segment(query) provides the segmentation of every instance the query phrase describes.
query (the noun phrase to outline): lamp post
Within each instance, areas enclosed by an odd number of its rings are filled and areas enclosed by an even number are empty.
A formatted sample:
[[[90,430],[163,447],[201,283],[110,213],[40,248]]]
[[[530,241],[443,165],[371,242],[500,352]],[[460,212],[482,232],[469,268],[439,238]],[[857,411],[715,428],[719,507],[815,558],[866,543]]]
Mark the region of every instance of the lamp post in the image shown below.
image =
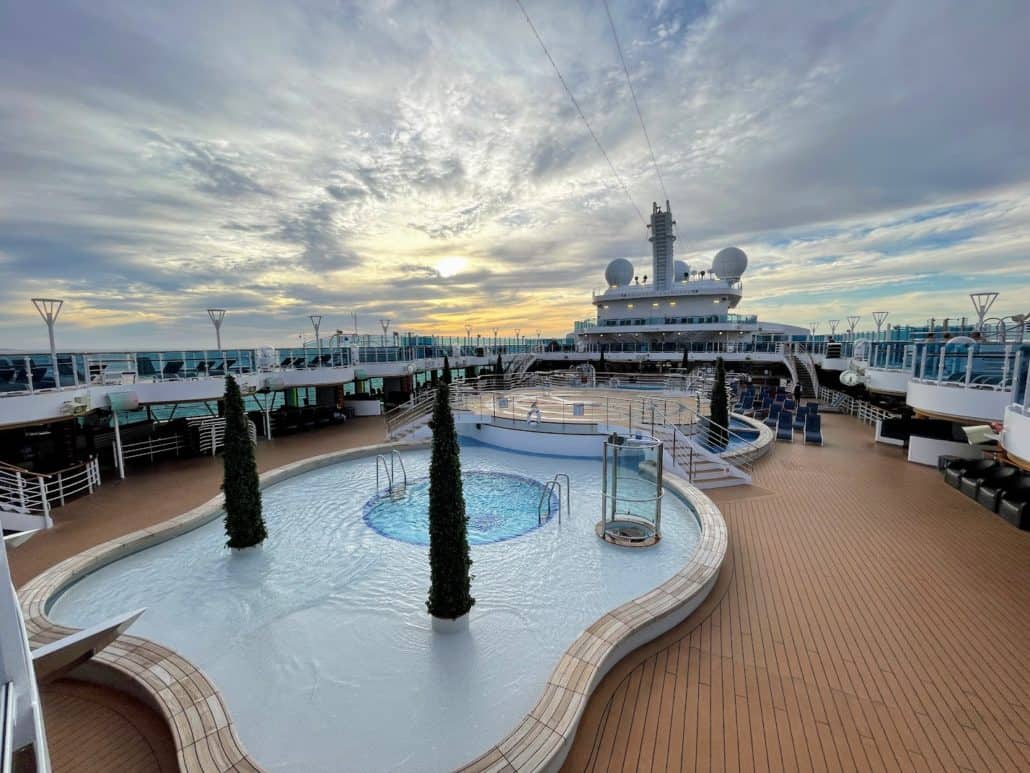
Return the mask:
[[[381,326],[383,331],[382,344],[385,348],[386,342],[386,338],[388,330],[391,320],[385,318],[378,320]]]
[[[810,344],[814,352],[815,346],[815,342],[814,340],[818,326],[818,321],[813,321],[809,323],[810,333]]]
[[[998,292],[981,292],[979,293],[971,293],[970,297],[978,316],[978,320],[976,332],[981,333],[986,315],[996,300],[999,294]]]
[[[495,355],[498,345],[498,336],[499,330],[498,326],[493,328],[494,345]]]
[[[517,348],[519,344],[520,328],[516,328],[515,331],[515,342],[516,348]]]
[[[835,336],[836,330],[839,324],[839,320],[833,319],[835,320],[828,320],[830,326],[831,332],[831,336]]]
[[[859,320],[861,319],[861,315],[852,315],[848,316],[849,330],[851,337],[853,343],[855,336],[855,329]]]
[[[226,310],[221,308],[208,308],[207,312],[215,328],[216,334],[216,344],[219,354],[219,356],[222,360],[222,367],[227,371],[225,356],[221,346],[220,331],[221,326],[226,314]]]
[[[466,331],[466,347],[471,347],[471,331],[472,327],[470,323],[466,322],[464,326]]]
[[[882,326],[889,313],[886,311],[877,311],[872,313],[873,318],[877,329],[877,338],[879,340]]]
[[[46,324],[48,329],[52,368],[55,388],[60,386],[55,339],[55,325],[64,301],[60,299],[38,298],[32,298],[32,302]]]
[[[316,361],[321,368],[322,362],[322,356],[320,339],[319,334],[319,329],[322,318],[322,315],[309,315],[309,318],[314,328],[317,351],[317,359]]]

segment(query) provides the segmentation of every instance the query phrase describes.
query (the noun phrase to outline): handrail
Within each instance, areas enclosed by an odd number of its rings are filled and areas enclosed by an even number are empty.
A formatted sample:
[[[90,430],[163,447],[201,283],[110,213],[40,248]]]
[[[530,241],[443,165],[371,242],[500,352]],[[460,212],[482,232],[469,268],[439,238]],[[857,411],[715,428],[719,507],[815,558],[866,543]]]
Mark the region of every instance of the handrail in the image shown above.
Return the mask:
[[[557,488],[558,506],[558,517],[559,525],[561,522],[561,486],[556,476],[544,485],[538,505],[538,526],[543,523],[543,517],[541,510],[546,500],[548,504],[547,511],[547,515],[550,516],[549,495],[553,495]]]
[[[393,467],[395,459],[399,464],[403,477],[403,487],[406,491],[407,483],[407,477],[403,459],[400,453],[397,449],[392,449],[390,454],[391,468],[391,484],[395,476]]]
[[[393,474],[387,464],[386,458],[384,454],[378,454],[376,457],[376,492],[380,492],[380,462],[382,466],[384,474],[388,482],[387,493],[392,495],[393,491]]]
[[[0,770],[4,773],[9,773],[13,770],[14,744],[14,729],[13,725],[15,710],[15,687],[13,682],[4,682],[0,688]]]

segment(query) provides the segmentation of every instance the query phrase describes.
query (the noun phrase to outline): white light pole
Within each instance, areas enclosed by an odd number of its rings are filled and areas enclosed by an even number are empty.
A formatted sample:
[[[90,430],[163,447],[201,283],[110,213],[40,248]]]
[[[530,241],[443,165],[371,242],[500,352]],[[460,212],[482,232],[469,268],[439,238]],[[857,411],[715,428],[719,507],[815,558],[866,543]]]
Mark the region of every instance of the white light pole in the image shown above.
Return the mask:
[[[833,319],[835,320],[828,320],[831,330],[831,336],[835,336],[836,330],[839,324],[839,320]]]
[[[382,344],[385,348],[386,342],[386,338],[388,330],[391,320],[385,318],[379,320],[383,333]]]
[[[986,315],[996,300],[999,294],[998,292],[982,292],[978,293],[971,293],[970,297],[978,316],[977,332],[981,334]]]
[[[852,341],[854,341],[855,335],[855,329],[859,320],[861,319],[860,315],[852,315],[848,317],[849,329]]]
[[[516,328],[515,331],[515,336],[516,342],[515,340],[516,348],[517,348],[519,344],[520,330],[520,328]]]
[[[471,346],[471,331],[472,327],[470,323],[466,322],[464,326],[466,331],[466,347]]]
[[[32,301],[48,328],[52,367],[55,387],[60,387],[55,339],[55,325],[64,301],[60,299],[38,298],[33,298]]]
[[[309,315],[309,318],[314,328],[317,351],[317,358],[316,362],[321,366],[322,365],[321,358],[322,356],[320,339],[319,334],[319,329],[322,318],[322,315]]]
[[[226,313],[226,309],[214,309],[210,308],[206,310],[216,330],[216,343],[218,351],[221,353],[220,329]]]
[[[498,338],[499,328],[494,326],[493,331],[494,342],[494,346],[495,354],[497,349],[498,343]]]
[[[877,311],[872,313],[873,318],[877,329],[877,337],[879,340],[882,326],[889,313],[886,311]]]

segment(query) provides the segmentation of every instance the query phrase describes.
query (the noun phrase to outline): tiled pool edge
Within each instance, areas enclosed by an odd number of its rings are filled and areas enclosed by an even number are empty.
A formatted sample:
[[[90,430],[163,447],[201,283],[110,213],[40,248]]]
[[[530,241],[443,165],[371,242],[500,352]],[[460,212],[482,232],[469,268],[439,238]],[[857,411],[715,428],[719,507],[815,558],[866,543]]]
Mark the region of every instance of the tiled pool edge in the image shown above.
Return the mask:
[[[700,541],[687,564],[666,583],[602,616],[581,634],[558,661],[539,700],[512,733],[460,770],[467,771],[558,770],[567,755],[588,698],[606,673],[627,654],[678,624],[700,605],[714,586],[727,546],[727,530],[720,512],[708,497],[680,477],[666,476],[665,485],[693,504],[701,529]],[[170,725],[182,771],[260,771],[260,767],[248,757],[234,731],[229,712],[216,688],[198,668],[171,650],[142,638],[124,635],[93,659],[119,676],[114,682],[128,681],[139,690],[129,690],[158,710]],[[35,646],[73,632],[50,621],[46,613],[52,601],[73,582],[107,564],[201,526],[219,516],[224,503],[221,494],[198,507],[165,522],[106,542],[63,561],[30,581],[19,592],[30,640]],[[279,467],[260,476],[262,489],[313,469],[398,448],[411,450],[428,447],[429,442],[392,442],[320,455]]]

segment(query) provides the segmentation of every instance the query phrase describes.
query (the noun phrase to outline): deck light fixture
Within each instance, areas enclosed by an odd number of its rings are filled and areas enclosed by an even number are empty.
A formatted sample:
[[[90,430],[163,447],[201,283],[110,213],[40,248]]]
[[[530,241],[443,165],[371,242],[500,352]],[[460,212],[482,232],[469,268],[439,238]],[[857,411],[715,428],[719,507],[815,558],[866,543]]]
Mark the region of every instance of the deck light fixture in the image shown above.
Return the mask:
[[[216,345],[220,354],[222,350],[220,336],[220,329],[226,314],[226,310],[218,308],[210,308],[206,310],[216,330]]]
[[[322,318],[322,315],[309,315],[309,318],[314,328],[317,351],[317,362],[320,367],[322,365],[321,358],[322,356],[320,339],[319,334],[319,329]]]
[[[982,334],[983,325],[988,312],[996,300],[999,294],[998,292],[981,292],[979,293],[971,293],[970,297],[978,316],[977,332]]]
[[[833,319],[835,320],[828,320],[831,330],[831,336],[835,335],[837,327],[839,324],[840,320]]]
[[[881,337],[880,336],[882,326],[889,313],[885,311],[877,311],[872,313],[873,318],[876,325],[877,331],[877,338]]]
[[[32,302],[48,327],[51,361],[55,386],[60,386],[55,339],[55,324],[64,302],[62,299],[32,298]]]
[[[386,338],[391,320],[386,318],[378,320],[381,326],[383,331],[382,344],[384,347],[386,344]]]
[[[861,315],[852,315],[848,316],[849,330],[852,340],[854,340],[855,334],[855,329],[859,320],[861,319]]]

